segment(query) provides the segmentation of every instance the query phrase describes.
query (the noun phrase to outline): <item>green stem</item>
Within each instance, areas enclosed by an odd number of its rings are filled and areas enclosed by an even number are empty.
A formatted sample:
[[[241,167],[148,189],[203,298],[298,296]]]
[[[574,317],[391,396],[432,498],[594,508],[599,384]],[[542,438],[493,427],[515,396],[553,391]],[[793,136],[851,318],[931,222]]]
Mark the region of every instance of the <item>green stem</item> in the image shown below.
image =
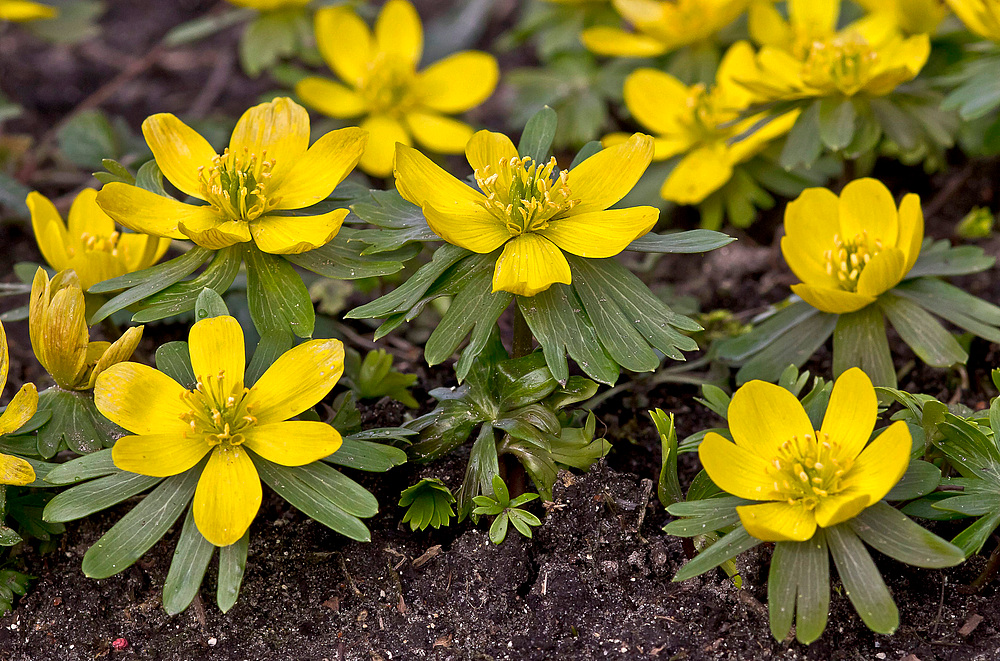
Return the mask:
[[[533,349],[533,336],[531,330],[526,321],[520,308],[515,302],[514,309],[513,334],[513,358],[517,359],[529,355]]]
[[[527,484],[527,476],[524,467],[513,453],[500,451],[501,462],[500,466],[501,476],[507,485],[509,493],[512,498],[525,493]],[[533,349],[533,336],[520,308],[515,302],[514,309],[513,332],[513,359],[521,358],[530,354]]]

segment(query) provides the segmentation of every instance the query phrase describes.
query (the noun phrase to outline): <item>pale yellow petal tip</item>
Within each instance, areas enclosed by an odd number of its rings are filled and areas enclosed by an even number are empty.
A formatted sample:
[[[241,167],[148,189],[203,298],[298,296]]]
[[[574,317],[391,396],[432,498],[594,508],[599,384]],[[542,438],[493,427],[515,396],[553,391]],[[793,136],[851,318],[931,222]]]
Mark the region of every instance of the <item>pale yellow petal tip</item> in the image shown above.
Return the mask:
[[[25,486],[32,483],[36,480],[36,475],[32,466],[25,460],[19,457],[4,454],[0,454],[0,485]]]

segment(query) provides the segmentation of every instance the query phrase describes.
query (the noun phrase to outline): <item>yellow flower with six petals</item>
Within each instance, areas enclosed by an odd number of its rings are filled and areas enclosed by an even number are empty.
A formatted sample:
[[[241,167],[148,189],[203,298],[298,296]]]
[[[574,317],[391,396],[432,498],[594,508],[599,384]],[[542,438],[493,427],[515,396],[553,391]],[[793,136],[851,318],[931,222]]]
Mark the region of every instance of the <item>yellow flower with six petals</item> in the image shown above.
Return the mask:
[[[37,359],[63,390],[88,390],[92,388],[98,375],[112,365],[129,359],[141,340],[143,326],[129,328],[113,343],[102,341],[90,342],[85,310],[86,304],[80,281],[73,270],[59,272],[50,280],[44,269],[38,267],[33,281],[29,305],[29,331],[32,347]]]
[[[752,95],[735,80],[747,77],[747,64],[752,61],[753,52],[748,42],[737,42],[725,54],[717,71],[715,85],[709,89],[701,84],[687,86],[669,73],[649,68],[639,69],[629,75],[624,84],[624,100],[633,118],[654,134],[654,162],[684,154],[665,181],[660,192],[662,198],[681,204],[698,204],[730,180],[735,165],[748,160],[758,153],[773,139],[787,132],[798,117],[798,112],[788,113],[770,122],[744,139],[731,143],[732,139],[746,131],[761,119],[761,114],[735,122],[753,100]],[[618,144],[628,139],[627,134],[612,134],[603,139],[605,146]]]
[[[24,22],[42,19],[48,19],[53,18],[58,15],[58,10],[50,6],[28,0],[0,0],[0,21]]]
[[[198,482],[193,505],[194,519],[201,534],[215,546],[229,546],[245,535],[263,500],[261,483],[252,456],[284,466],[303,466],[334,453],[342,443],[341,435],[331,426],[322,422],[288,420],[317,404],[337,382],[343,371],[344,346],[337,340],[310,340],[281,355],[250,389],[244,386],[245,354],[243,330],[234,318],[225,316],[205,319],[194,324],[189,335],[189,352],[198,385],[190,391],[167,375],[145,365],[130,362],[117,364],[100,375],[95,390],[95,402],[102,415],[134,434],[118,440],[112,450],[113,462],[122,470],[158,477],[177,475],[195,467],[209,454]]]
[[[480,130],[466,146],[466,156],[474,172],[479,191],[458,180],[415,149],[398,144],[395,165],[396,186],[403,198],[421,207],[430,229],[447,242],[484,255],[504,246],[494,268],[493,291],[506,291],[523,296],[534,296],[556,283],[571,284],[571,270],[562,250],[586,258],[607,258],[618,254],[634,240],[650,231],[658,220],[658,210],[650,206],[608,210],[631,190],[651,161],[653,154],[653,138],[637,133],[623,143],[598,152],[569,171],[557,169],[554,157],[547,163],[534,163],[530,157],[521,157],[507,135]]]
[[[945,0],[948,5],[967,27],[971,31],[991,41],[1000,42],[1000,0]]]
[[[38,402],[38,395],[35,385],[27,382],[18,391],[0,416],[0,436],[18,431],[35,414]],[[0,485],[24,486],[35,481],[36,475],[30,463],[19,457],[0,453]],[[0,393],[6,385],[9,372],[9,355],[6,334],[2,323],[0,323]]]
[[[654,57],[699,42],[710,40],[717,32],[731,23],[746,9],[749,0],[611,0],[618,13],[635,28],[634,32],[606,26],[596,26],[584,30],[580,38],[586,47],[596,54],[623,57]]]
[[[295,87],[296,94],[309,106],[334,118],[366,117],[359,125],[370,133],[369,143],[360,163],[361,169],[375,176],[387,176],[392,172],[395,143],[411,145],[413,140],[430,151],[448,154],[461,153],[473,132],[471,126],[445,116],[464,112],[482,103],[492,94],[498,81],[499,71],[495,57],[480,51],[465,51],[452,54],[421,71],[416,71],[423,51],[423,35],[420,17],[408,0],[389,0],[382,9],[372,32],[352,8],[345,6],[324,8],[317,12],[315,22],[317,44],[323,58],[344,84],[314,76],[303,79]]]
[[[741,521],[748,534],[763,541],[806,541],[814,535],[817,527],[830,527],[855,517],[864,509],[881,500],[903,476],[909,464],[912,440],[905,421],[896,421],[868,444],[877,419],[878,398],[867,374],[854,367],[837,378],[820,430],[815,430],[800,401],[783,387],[761,381],[749,381],[734,394],[728,410],[729,427],[734,443],[711,431],[699,445],[699,458],[712,481],[723,490],[740,498],[764,502],[736,507]]]
[[[355,168],[365,147],[366,133],[358,128],[345,128],[325,134],[309,147],[310,125],[306,110],[286,97],[252,107],[239,119],[226,150],[221,155],[201,136],[172,114],[156,114],[143,121],[143,135],[165,177],[180,191],[207,204],[189,204],[124,183],[106,183],[96,198],[101,208],[116,221],[134,231],[162,237],[191,240],[202,247],[213,250],[251,241],[263,252],[278,254],[296,254],[325,245],[336,235],[349,211],[345,208],[318,215],[282,216],[283,211],[307,208],[327,198],[332,191]]]
[[[786,234],[781,241],[782,253],[794,273],[802,282],[792,286],[792,291],[821,311],[838,314],[857,311],[874,302],[879,295],[891,289],[903,279],[917,261],[923,239],[923,215],[918,195],[907,194],[897,208],[891,194],[882,183],[874,179],[864,178],[847,183],[839,196],[824,188],[809,188],[786,207],[784,226]]]
[[[29,193],[26,202],[31,214],[33,231],[40,250],[47,263],[57,271],[71,269],[75,271],[84,290],[99,282],[150,267],[164,255],[170,244],[170,239],[140,234],[118,232],[114,222],[96,203],[97,191],[88,187],[78,194],[71,207],[68,217],[68,223],[64,222],[56,208],[49,199],[37,192]]]

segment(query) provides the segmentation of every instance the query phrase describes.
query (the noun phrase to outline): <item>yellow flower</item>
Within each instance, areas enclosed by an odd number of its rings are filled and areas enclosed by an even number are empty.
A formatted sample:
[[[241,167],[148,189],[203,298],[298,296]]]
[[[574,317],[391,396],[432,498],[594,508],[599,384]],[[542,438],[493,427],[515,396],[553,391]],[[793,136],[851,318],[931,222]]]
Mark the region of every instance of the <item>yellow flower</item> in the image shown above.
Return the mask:
[[[650,206],[608,210],[631,190],[650,163],[653,153],[653,139],[638,133],[620,145],[604,149],[568,171],[558,171],[554,157],[545,165],[520,156],[508,136],[481,130],[470,141],[465,150],[480,192],[452,176],[415,149],[398,144],[395,165],[396,186],[403,198],[421,207],[431,229],[447,242],[477,253],[490,253],[504,246],[494,268],[493,291],[506,291],[523,296],[534,296],[556,283],[571,284],[571,270],[562,250],[585,258],[605,258],[619,254],[630,242],[650,231],[658,219],[658,210]]]
[[[430,151],[449,154],[461,153],[473,132],[471,127],[446,115],[464,112],[482,103],[492,94],[500,73],[495,58],[485,52],[467,51],[455,53],[418,72],[416,68],[423,52],[423,32],[419,16],[408,0],[389,0],[383,7],[372,32],[351,7],[337,6],[321,9],[315,19],[316,38],[321,55],[344,84],[320,77],[307,77],[296,85],[295,92],[308,106],[335,118],[366,117],[359,125],[370,133],[369,143],[360,163],[360,168],[374,176],[386,177],[392,172],[395,143],[411,145],[413,140]]]
[[[583,31],[581,38],[585,46],[591,51],[600,55],[627,57],[654,57],[699,42],[709,40],[720,30],[735,20],[747,8],[748,0],[613,0],[613,5],[620,15],[635,28],[635,32],[604,26],[591,27]]]
[[[835,28],[839,13],[839,2],[832,0],[790,0],[790,21],[785,21],[770,3],[760,1],[750,9],[750,26],[752,37],[763,46],[755,58],[756,71],[739,82],[758,96],[757,101],[786,100],[839,95],[850,96],[858,94],[881,96],[890,93],[899,85],[914,78],[926,63],[930,50],[929,35],[921,34],[905,38],[900,36],[888,14],[882,13],[867,17],[837,32]]]
[[[53,18],[59,14],[56,8],[27,0],[0,0],[0,21],[24,22],[42,19],[48,19]]]
[[[875,301],[879,295],[891,289],[903,279],[917,260],[923,239],[923,217],[919,197],[914,194],[906,195],[897,209],[891,194],[882,183],[874,179],[866,178],[847,183],[839,196],[824,188],[807,189],[785,209],[785,234],[781,243],[782,253],[794,273],[803,282],[792,286],[794,292],[817,309],[836,314],[857,311]]]
[[[309,147],[310,127],[307,111],[286,97],[250,108],[238,121],[227,148],[220,156],[201,135],[169,113],[153,115],[143,122],[143,134],[163,174],[180,191],[208,204],[188,204],[123,183],[107,183],[97,195],[97,202],[108,215],[127,228],[150,235],[190,240],[207,249],[218,249],[252,240],[262,252],[291,255],[323,246],[335,236],[349,211],[341,208],[321,215],[284,216],[279,212],[305,208],[324,200],[357,164],[366,143],[366,132],[354,127],[328,132]]]
[[[88,187],[79,193],[70,209],[67,226],[50,200],[37,192],[29,193],[26,202],[31,214],[33,231],[40,250],[47,263],[57,271],[71,269],[75,271],[84,290],[99,282],[152,266],[163,256],[170,244],[170,239],[153,237],[145,234],[121,233],[116,229],[114,222],[96,203],[97,191]]]
[[[93,388],[97,376],[112,365],[129,359],[141,340],[143,326],[129,328],[114,344],[104,341],[90,342],[85,313],[85,299],[78,277],[73,270],[62,271],[50,280],[43,268],[38,268],[33,281],[29,305],[29,330],[31,343],[37,359],[53,378],[58,386],[66,390],[86,390]]]
[[[343,371],[344,346],[337,340],[311,340],[281,355],[250,389],[244,386],[245,354],[243,330],[235,319],[227,316],[203,319],[192,326],[189,338],[190,359],[198,382],[195,390],[188,390],[165,374],[147,366],[131,362],[117,364],[100,375],[95,390],[95,402],[102,415],[136,435],[119,438],[112,450],[113,462],[122,470],[158,477],[174,476],[194,468],[206,455],[210,455],[197,484],[193,506],[195,522],[202,535],[215,546],[227,546],[242,538],[260,507],[263,489],[251,455],[285,466],[303,466],[334,453],[342,443],[341,435],[331,426],[322,422],[288,420],[317,404],[337,382]]]
[[[0,416],[0,435],[9,434],[18,430],[36,413],[38,398],[36,387],[29,382],[21,387]],[[0,485],[11,485],[22,486],[34,482],[36,478],[34,470],[28,462],[21,458],[0,453]],[[7,338],[2,323],[0,323],[0,393],[5,388],[9,371],[9,358]]]
[[[856,0],[860,5],[873,14],[885,13],[899,30],[906,34],[933,33],[948,13],[948,9],[942,0]]]
[[[701,84],[688,87],[670,74],[654,69],[639,69],[629,75],[624,84],[624,100],[633,117],[654,135],[654,162],[684,154],[663,184],[660,193],[663,198],[681,204],[697,204],[724,185],[732,176],[734,166],[748,160],[761,151],[768,142],[788,131],[797,118],[798,113],[786,113],[740,141],[730,144],[731,140],[754,125],[763,115],[758,115],[733,123],[750,104],[753,96],[736,81],[747,76],[748,64],[752,62],[753,52],[748,42],[737,42],[725,54],[717,72],[715,85],[709,89]],[[613,134],[604,138],[604,146],[618,144],[628,139],[627,134]]]
[[[868,375],[853,367],[837,379],[820,430],[816,431],[798,399],[783,387],[760,381],[751,381],[735,392],[728,410],[728,422],[734,443],[710,431],[699,447],[699,458],[712,481],[724,491],[745,499],[767,502],[736,507],[741,521],[748,534],[763,541],[806,541],[814,535],[817,526],[830,527],[853,518],[869,506],[881,500],[901,478],[909,465],[912,441],[906,422],[896,421],[868,444],[877,419],[877,396]]]
[[[226,0],[231,4],[252,9],[263,12],[303,7],[307,6],[311,0]]]
[[[949,6],[962,21],[970,31],[992,41],[1000,42],[1000,0],[946,0]]]

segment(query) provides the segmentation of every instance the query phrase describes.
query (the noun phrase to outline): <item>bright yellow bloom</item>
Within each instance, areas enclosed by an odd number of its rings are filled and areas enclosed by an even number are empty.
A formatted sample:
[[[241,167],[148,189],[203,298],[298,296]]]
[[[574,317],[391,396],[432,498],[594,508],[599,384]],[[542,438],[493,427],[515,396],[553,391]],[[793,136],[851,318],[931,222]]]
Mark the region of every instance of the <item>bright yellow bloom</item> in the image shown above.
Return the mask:
[[[57,271],[71,269],[75,271],[84,290],[99,282],[152,266],[163,256],[170,244],[170,239],[132,233],[122,233],[117,230],[114,221],[96,204],[97,190],[86,188],[78,194],[70,210],[67,225],[49,199],[36,192],[29,193],[26,202],[31,214],[33,231],[40,250],[47,263]]]
[[[26,0],[0,0],[0,21],[24,22],[42,19],[48,19],[53,18],[58,15],[58,9],[43,4]]]
[[[627,57],[654,57],[694,43],[710,40],[717,32],[735,20],[747,8],[748,0],[613,0],[613,5],[620,15],[635,28],[634,32],[612,27],[600,26],[589,28],[583,31],[581,38],[585,46],[591,51],[600,55]]]
[[[869,506],[881,500],[901,478],[909,465],[912,441],[906,422],[896,421],[868,444],[877,419],[878,398],[867,374],[854,367],[837,378],[820,430],[815,430],[799,400],[783,387],[756,380],[743,385],[734,395],[728,410],[729,427],[734,443],[710,431],[699,446],[699,458],[712,481],[727,493],[755,501],[771,501],[737,507],[741,522],[750,535],[763,541],[806,541],[814,535],[817,526],[830,527],[853,518]]]
[[[250,454],[283,466],[304,466],[336,452],[343,442],[339,433],[328,424],[312,421],[289,421],[318,403],[338,381],[343,371],[344,346],[337,340],[311,340],[281,355],[250,389],[244,386],[245,353],[243,332],[238,322],[230,316],[207,318],[194,324],[189,335],[190,358],[198,382],[195,390],[188,390],[165,374],[147,366],[131,362],[117,364],[99,376],[95,390],[95,402],[102,415],[136,435],[119,438],[112,450],[113,463],[122,470],[158,477],[177,475],[193,468],[209,454],[194,495],[194,519],[201,534],[215,546],[227,546],[242,538],[262,504],[262,485]]]
[[[747,42],[737,42],[727,52],[721,62],[712,89],[700,84],[688,87],[670,74],[654,69],[639,69],[629,75],[624,84],[625,103],[634,118],[654,135],[654,162],[684,154],[663,184],[660,193],[663,198],[681,204],[698,204],[730,180],[735,165],[748,160],[761,151],[769,141],[787,132],[798,118],[798,113],[786,113],[740,141],[730,144],[730,140],[748,129],[761,119],[762,114],[733,123],[753,100],[751,94],[736,81],[752,74],[753,51]],[[605,146],[618,144],[628,139],[627,134],[612,134],[603,139]]]
[[[29,333],[35,356],[53,378],[58,386],[66,390],[86,390],[93,388],[97,376],[110,366],[129,359],[141,340],[143,326],[129,328],[115,343],[100,341],[90,342],[85,313],[85,301],[80,282],[74,271],[66,270],[49,279],[44,269],[38,268],[33,281],[29,306]]]
[[[782,253],[794,273],[803,282],[792,286],[794,292],[817,309],[838,314],[860,310],[900,282],[912,268],[918,257],[923,239],[924,223],[919,197],[914,194],[905,195],[897,210],[891,192],[876,179],[865,178],[847,183],[839,196],[824,188],[807,189],[785,209],[785,234],[781,243]]]
[[[971,31],[983,37],[992,41],[1000,42],[1000,0],[945,0],[950,7],[966,26]]]
[[[358,163],[366,142],[366,132],[354,127],[328,132],[309,147],[310,125],[306,110],[286,97],[252,107],[238,121],[226,150],[219,156],[204,138],[172,114],[156,114],[143,121],[143,135],[165,177],[183,193],[208,203],[203,205],[188,204],[124,183],[107,183],[97,196],[97,203],[110,216],[128,229],[156,236],[190,240],[207,249],[219,249],[252,240],[261,251],[278,254],[301,253],[324,245],[336,235],[349,211],[341,208],[321,215],[284,216],[279,212],[305,208],[324,200]]]
[[[926,63],[930,50],[929,35],[921,34],[906,38],[900,36],[888,14],[882,13],[867,17],[837,32],[835,28],[839,13],[839,0],[799,0],[789,2],[791,20],[786,22],[769,2],[759,2],[751,8],[750,25],[752,37],[763,46],[755,59],[757,72],[739,81],[763,101],[860,94],[880,96],[890,93],[899,85],[914,78]]]
[[[9,434],[18,430],[36,413],[38,398],[36,387],[30,383],[25,383],[0,415],[0,435]],[[21,458],[0,453],[0,485],[13,485],[22,486],[34,482],[36,478],[34,470],[28,462]],[[0,393],[5,388],[9,371],[9,358],[7,338],[2,323],[0,323]]]
[[[403,198],[421,207],[431,229],[446,242],[483,254],[504,248],[496,263],[493,278],[493,291],[506,291],[523,296],[534,296],[556,283],[571,284],[571,270],[562,250],[585,258],[606,258],[619,254],[631,241],[651,231],[658,218],[658,210],[650,206],[608,210],[629,192],[647,168],[653,156],[653,139],[638,133],[623,143],[600,151],[569,171],[557,169],[556,160],[535,164],[530,157],[520,157],[508,136],[479,130],[466,147],[466,158],[472,167],[479,191],[456,179],[413,148],[398,144],[395,165],[396,186]]]
[[[303,7],[307,6],[311,0],[226,0],[231,4],[264,12]]]
[[[360,163],[361,169],[375,176],[386,177],[392,172],[395,143],[411,145],[413,140],[430,151],[449,154],[461,153],[474,131],[469,125],[445,116],[466,111],[484,102],[493,93],[500,73],[495,58],[485,52],[467,51],[455,53],[418,72],[417,68],[423,51],[423,32],[419,16],[408,0],[389,0],[383,7],[372,32],[352,8],[343,5],[325,8],[317,12],[315,23],[316,37],[321,56],[344,84],[320,77],[307,77],[296,85],[295,92],[308,106],[335,118],[365,118],[359,125],[370,133],[369,143]]]
[[[860,5],[873,14],[886,14],[900,31],[907,34],[933,33],[948,13],[948,9],[942,0],[856,0]]]

